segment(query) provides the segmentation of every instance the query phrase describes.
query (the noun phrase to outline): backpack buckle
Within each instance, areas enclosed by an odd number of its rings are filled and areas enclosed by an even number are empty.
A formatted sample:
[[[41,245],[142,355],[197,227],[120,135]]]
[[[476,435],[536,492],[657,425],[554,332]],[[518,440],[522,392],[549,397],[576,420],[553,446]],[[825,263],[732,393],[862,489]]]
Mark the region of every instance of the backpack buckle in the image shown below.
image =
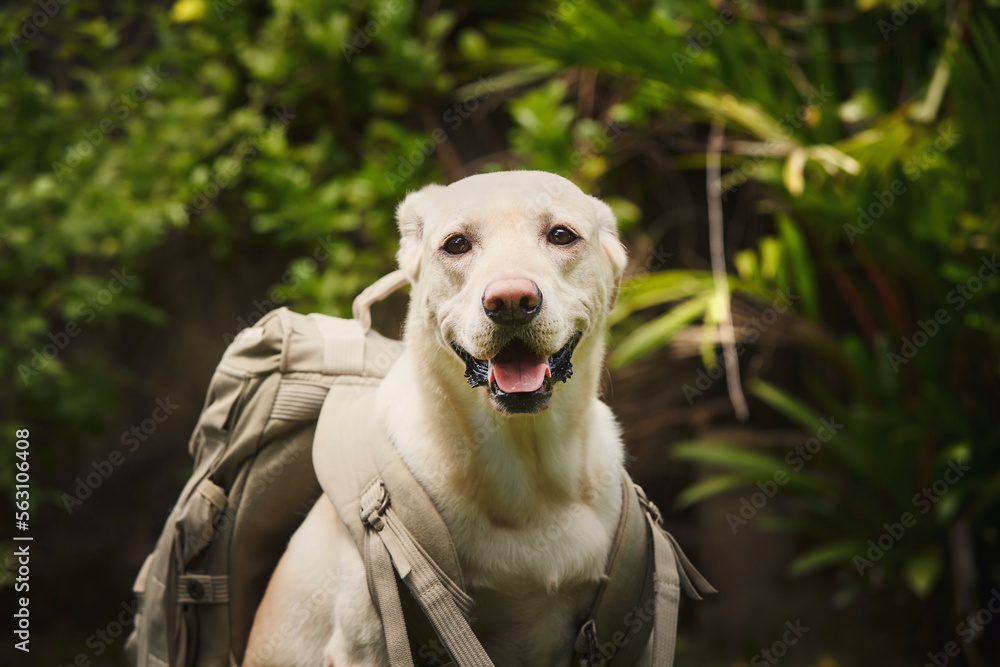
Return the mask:
[[[389,504],[389,495],[382,478],[377,478],[362,493],[359,511],[363,523],[368,524],[377,531],[381,531],[385,526],[383,516]]]
[[[591,618],[584,623],[577,636],[574,648],[577,653],[584,656],[580,661],[580,667],[594,667],[597,663],[599,655],[599,651],[595,620]]]
[[[663,526],[663,518],[662,514],[656,505],[648,499],[643,489],[637,484],[633,483],[640,505],[658,526]]]

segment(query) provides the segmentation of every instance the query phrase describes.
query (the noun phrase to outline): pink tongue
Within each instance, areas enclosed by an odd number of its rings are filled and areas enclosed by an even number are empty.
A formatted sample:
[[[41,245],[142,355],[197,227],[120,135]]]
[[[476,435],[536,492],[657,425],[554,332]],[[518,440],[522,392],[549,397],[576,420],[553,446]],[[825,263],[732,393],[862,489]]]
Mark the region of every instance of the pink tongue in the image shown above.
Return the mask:
[[[501,355],[489,362],[489,379],[491,383],[495,380],[500,390],[509,393],[532,392],[541,388],[544,382],[545,377],[551,375],[547,358],[540,355],[513,355],[508,359],[499,359],[508,355]]]

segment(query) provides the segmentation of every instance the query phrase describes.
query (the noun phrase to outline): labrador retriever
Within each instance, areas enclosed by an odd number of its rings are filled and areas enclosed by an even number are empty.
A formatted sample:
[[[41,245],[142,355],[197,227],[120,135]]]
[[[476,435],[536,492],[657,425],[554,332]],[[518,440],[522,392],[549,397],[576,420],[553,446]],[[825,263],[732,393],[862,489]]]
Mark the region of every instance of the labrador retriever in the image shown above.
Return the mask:
[[[568,666],[575,638],[601,577],[620,513],[623,448],[618,423],[598,395],[604,366],[606,322],[627,260],[610,207],[560,176],[533,170],[474,175],[447,186],[431,185],[408,195],[396,211],[401,239],[397,260],[413,286],[404,331],[405,351],[379,387],[376,404],[377,418],[409,468],[437,506],[452,536],[469,592],[475,603],[473,628],[495,665]],[[328,499],[320,499],[289,543],[257,613],[244,664],[344,667],[389,665],[382,627],[366,583],[363,559]],[[335,595],[325,597],[283,636],[279,651],[264,650],[282,619],[291,618],[322,582],[336,581]]]

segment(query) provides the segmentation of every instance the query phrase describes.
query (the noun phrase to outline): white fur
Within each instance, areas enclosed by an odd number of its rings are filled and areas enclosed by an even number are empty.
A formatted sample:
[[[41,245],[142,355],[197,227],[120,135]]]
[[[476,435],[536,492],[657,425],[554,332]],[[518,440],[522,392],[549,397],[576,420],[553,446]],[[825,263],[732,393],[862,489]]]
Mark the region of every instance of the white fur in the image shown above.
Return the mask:
[[[452,536],[470,595],[476,602],[473,627],[496,665],[568,666],[575,634],[588,609],[604,567],[620,511],[623,452],[619,428],[609,408],[598,399],[607,313],[613,304],[625,259],[610,209],[563,178],[549,173],[521,171],[472,176],[447,187],[431,186],[409,195],[397,210],[401,237],[398,262],[414,284],[404,336],[406,350],[377,390],[377,415],[405,462],[435,502]],[[368,592],[362,559],[348,532],[324,496],[294,536],[271,581],[255,620],[244,665],[387,666],[381,626]],[[464,364],[450,346],[455,342],[479,359],[491,358],[507,340],[484,312],[481,299],[487,282],[504,276],[534,279],[543,295],[543,305],[527,336],[536,349],[552,355],[578,330],[584,333],[573,357],[574,377],[554,387],[549,407],[538,414],[505,415],[492,408],[485,387],[469,388],[463,376]],[[472,240],[472,251],[454,257],[440,251],[445,239],[458,232]],[[549,229],[564,224],[581,238],[569,246],[555,246],[546,240]]]

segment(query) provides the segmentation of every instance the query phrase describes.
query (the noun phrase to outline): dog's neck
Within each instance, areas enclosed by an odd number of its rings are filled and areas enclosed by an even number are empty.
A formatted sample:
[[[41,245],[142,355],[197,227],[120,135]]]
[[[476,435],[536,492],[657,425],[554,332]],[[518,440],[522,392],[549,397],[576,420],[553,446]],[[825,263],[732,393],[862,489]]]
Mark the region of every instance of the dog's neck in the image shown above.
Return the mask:
[[[405,460],[432,496],[458,498],[498,528],[513,528],[531,525],[550,512],[564,512],[570,503],[592,504],[595,494],[614,492],[608,488],[608,470],[620,464],[620,448],[613,452],[614,460],[599,460],[599,453],[608,449],[595,446],[592,439],[619,436],[593,427],[597,410],[606,409],[597,398],[604,349],[600,336],[584,337],[574,356],[574,375],[568,382],[554,387],[551,406],[540,414],[502,415],[490,406],[485,388],[472,388],[463,380],[463,362],[432,335],[407,336],[408,348],[385,381],[381,394],[381,418]]]

